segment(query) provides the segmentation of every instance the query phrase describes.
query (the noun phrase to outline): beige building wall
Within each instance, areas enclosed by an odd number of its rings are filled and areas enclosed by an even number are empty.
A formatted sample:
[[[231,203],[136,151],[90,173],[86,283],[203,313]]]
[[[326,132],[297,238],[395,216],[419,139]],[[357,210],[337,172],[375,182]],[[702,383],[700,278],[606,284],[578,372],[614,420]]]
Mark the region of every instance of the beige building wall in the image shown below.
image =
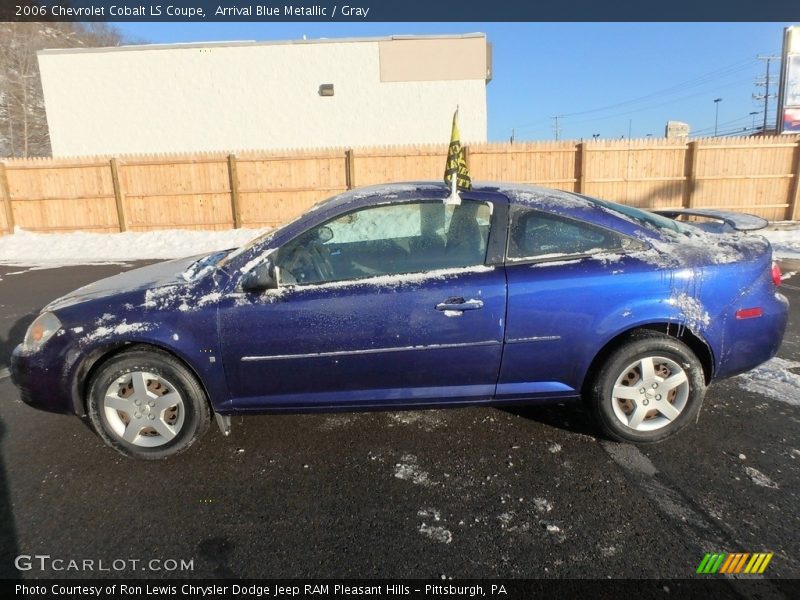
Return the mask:
[[[449,142],[452,113],[460,105],[459,122],[463,142],[479,142],[487,140],[486,89],[491,67],[484,34],[466,36],[303,41],[283,43],[241,42],[210,44],[139,46],[106,49],[46,50],[38,53],[53,156],[196,151],[220,151]],[[334,84],[334,96],[325,98],[318,93],[320,84]]]

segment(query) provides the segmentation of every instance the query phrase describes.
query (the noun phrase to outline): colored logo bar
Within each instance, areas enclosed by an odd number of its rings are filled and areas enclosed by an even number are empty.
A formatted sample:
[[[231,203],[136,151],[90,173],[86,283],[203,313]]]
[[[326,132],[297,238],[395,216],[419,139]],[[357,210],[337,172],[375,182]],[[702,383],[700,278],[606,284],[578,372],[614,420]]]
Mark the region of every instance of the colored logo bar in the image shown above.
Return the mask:
[[[697,568],[696,573],[701,574],[763,574],[772,558],[774,553],[706,553],[700,564]]]

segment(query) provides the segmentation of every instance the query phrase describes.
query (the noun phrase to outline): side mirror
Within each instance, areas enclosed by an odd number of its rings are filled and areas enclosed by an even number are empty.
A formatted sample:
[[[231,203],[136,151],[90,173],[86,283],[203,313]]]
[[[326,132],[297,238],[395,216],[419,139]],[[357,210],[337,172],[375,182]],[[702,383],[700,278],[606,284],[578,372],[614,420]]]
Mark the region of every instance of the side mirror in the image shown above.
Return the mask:
[[[243,291],[250,292],[260,292],[269,289],[276,289],[278,285],[275,273],[275,268],[271,261],[267,260],[254,268],[242,276],[241,284]]]

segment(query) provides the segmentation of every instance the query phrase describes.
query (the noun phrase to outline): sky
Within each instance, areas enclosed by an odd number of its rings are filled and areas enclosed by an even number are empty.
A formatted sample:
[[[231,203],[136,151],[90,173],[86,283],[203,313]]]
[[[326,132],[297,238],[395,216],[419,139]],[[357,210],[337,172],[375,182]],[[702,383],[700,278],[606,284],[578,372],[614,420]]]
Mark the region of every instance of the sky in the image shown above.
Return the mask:
[[[780,54],[783,29],[792,23],[316,23],[117,23],[125,35],[139,42],[162,43],[245,40],[278,40],[421,34],[484,32],[493,47],[493,79],[487,84],[488,141],[508,141],[513,134],[517,141],[555,139],[555,116],[559,116],[559,139],[576,139],[663,136],[667,120],[687,121],[696,136],[713,136],[716,124],[718,134],[748,134],[763,121],[763,102],[754,101],[751,95],[765,93],[755,82],[764,78],[766,65],[755,57]],[[771,99],[768,127],[774,127],[775,99]],[[773,60],[772,73],[776,92],[779,67]]]

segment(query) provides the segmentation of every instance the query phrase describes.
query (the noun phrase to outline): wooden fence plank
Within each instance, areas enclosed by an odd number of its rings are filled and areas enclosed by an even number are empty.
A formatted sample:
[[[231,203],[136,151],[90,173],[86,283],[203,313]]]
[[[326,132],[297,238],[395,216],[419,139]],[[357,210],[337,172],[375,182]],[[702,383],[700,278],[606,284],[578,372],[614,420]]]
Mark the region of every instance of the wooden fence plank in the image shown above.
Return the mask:
[[[237,170],[237,160],[235,154],[230,154],[228,157],[228,169],[230,186],[231,204],[231,210],[234,229],[238,229],[242,227],[239,197],[239,182]]]
[[[683,190],[682,205],[685,208],[691,208],[693,205],[693,200],[696,183],[697,152],[698,144],[697,140],[689,143],[686,151],[685,162],[685,182]]]
[[[587,182],[586,171],[586,142],[582,142],[578,144],[575,159],[575,166],[574,170],[575,174],[575,191],[579,193],[585,193],[585,186]]]
[[[800,220],[800,141],[798,141],[795,148],[795,154],[793,168],[793,173],[794,179],[789,198],[789,205],[787,209],[786,218],[790,220]]]
[[[6,229],[9,233],[13,233],[15,228],[15,222],[13,212],[12,200],[5,164],[0,161],[0,195],[2,195],[2,199],[5,211],[6,225]]]
[[[348,149],[345,153],[345,174],[346,186],[348,190],[355,188],[355,175],[354,154],[352,149]]]
[[[119,232],[125,232],[127,228],[124,207],[124,198],[119,179],[119,170],[117,158],[111,158],[110,163],[111,173],[119,228]]]

